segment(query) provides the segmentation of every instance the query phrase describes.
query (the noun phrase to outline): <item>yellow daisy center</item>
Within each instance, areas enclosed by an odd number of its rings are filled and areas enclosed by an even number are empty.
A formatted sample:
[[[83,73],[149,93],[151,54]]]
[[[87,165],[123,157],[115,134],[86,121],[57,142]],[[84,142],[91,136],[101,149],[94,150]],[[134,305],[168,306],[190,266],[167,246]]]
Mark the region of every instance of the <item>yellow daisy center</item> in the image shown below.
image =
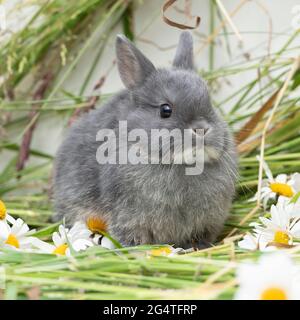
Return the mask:
[[[287,244],[289,244],[290,238],[288,234],[282,231],[276,231],[274,237],[274,242],[281,244],[289,245]]]
[[[272,287],[265,289],[261,294],[260,299],[263,300],[287,300],[287,296],[285,291],[283,289],[276,287]]]
[[[287,197],[291,197],[295,194],[294,193],[290,185],[287,184],[274,182],[275,183],[270,183],[270,189],[274,192],[280,195]]]
[[[172,252],[171,248],[167,247],[164,247],[164,248],[155,249],[151,250],[150,254],[153,256],[155,256],[168,255],[172,253]]]
[[[6,212],[7,212],[5,204],[0,200],[0,220],[4,220],[6,217]]]
[[[90,231],[94,233],[99,233],[106,232],[107,230],[107,225],[105,221],[100,217],[96,216],[91,216],[93,217],[89,217],[86,221],[87,226]]]
[[[53,250],[53,254],[61,255],[65,255],[66,253],[67,248],[68,250],[68,246],[67,244],[63,244],[61,245],[57,247],[55,247],[57,248]]]
[[[17,248],[21,247],[20,246],[19,242],[16,236],[12,234],[10,234],[5,242],[7,244],[13,246]]]

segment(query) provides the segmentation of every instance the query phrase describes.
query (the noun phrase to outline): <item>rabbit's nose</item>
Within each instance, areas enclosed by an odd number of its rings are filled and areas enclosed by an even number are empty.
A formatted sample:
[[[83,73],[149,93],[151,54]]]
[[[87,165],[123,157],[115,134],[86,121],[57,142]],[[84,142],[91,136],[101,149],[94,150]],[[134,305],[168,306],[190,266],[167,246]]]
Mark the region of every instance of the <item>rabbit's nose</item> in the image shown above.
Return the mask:
[[[210,128],[209,127],[205,127],[203,128],[192,128],[193,132],[193,133],[198,134],[197,131],[197,130],[201,130],[200,133],[200,135],[202,131],[204,135],[206,135]]]

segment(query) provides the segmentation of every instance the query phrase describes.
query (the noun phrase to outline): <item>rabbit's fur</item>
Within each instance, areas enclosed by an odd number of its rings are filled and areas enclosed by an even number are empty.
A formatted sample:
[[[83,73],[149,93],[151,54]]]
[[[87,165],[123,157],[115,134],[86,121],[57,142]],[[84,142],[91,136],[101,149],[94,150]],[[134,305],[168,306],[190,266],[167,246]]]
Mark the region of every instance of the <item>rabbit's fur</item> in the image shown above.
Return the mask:
[[[192,246],[192,242],[200,247],[214,241],[222,229],[234,196],[237,171],[237,156],[233,140],[226,124],[212,107],[205,82],[194,72],[193,57],[193,42],[190,32],[182,32],[173,65],[171,69],[156,69],[150,61],[128,40],[123,36],[118,36],[116,42],[117,62],[120,75],[126,89],[113,97],[101,107],[84,116],[73,125],[57,154],[54,179],[54,201],[57,214],[56,219],[66,218],[67,223],[71,224],[78,220],[84,220],[91,215],[97,215],[106,221],[110,235],[126,246],[142,244],[161,244],[166,243],[185,248]],[[203,173],[199,175],[185,175],[185,165],[145,164],[108,164],[100,165],[96,160],[97,149],[101,143],[95,141],[98,129],[107,128],[118,130],[118,120],[127,120],[128,131],[134,128],[141,128],[149,132],[152,128],[183,129],[192,127],[209,129],[205,136],[205,142],[208,152]],[[160,117],[160,105],[168,103],[174,106],[171,117],[166,119]]]

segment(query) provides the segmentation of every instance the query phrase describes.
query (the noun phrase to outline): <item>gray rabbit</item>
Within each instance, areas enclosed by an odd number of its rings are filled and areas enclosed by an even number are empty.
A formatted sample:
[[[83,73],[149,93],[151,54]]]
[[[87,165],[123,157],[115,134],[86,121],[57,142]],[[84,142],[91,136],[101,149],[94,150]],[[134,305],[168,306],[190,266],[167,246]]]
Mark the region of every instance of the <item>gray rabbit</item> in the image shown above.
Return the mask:
[[[195,247],[202,248],[214,242],[222,229],[230,208],[235,191],[235,185],[237,174],[237,155],[234,142],[226,123],[221,118],[211,104],[206,84],[195,71],[193,60],[193,41],[190,32],[182,32],[172,68],[168,69],[157,69],[125,36],[118,36],[116,40],[116,50],[118,70],[126,89],[117,94],[102,106],[84,116],[72,126],[59,150],[56,158],[53,190],[56,213],[55,220],[65,217],[67,223],[71,224],[78,220],[85,220],[92,216],[99,216],[107,225],[109,234],[125,246],[144,244],[169,244],[184,248]],[[204,129],[205,160],[203,174],[187,175],[185,169],[190,164],[162,164],[162,153],[157,164],[147,164],[143,163],[133,164],[99,164],[96,158],[97,151],[102,142],[97,141],[96,137],[99,130],[108,128],[118,132],[120,120],[127,121],[128,132],[133,129],[144,129],[148,134],[153,129],[192,129]]]

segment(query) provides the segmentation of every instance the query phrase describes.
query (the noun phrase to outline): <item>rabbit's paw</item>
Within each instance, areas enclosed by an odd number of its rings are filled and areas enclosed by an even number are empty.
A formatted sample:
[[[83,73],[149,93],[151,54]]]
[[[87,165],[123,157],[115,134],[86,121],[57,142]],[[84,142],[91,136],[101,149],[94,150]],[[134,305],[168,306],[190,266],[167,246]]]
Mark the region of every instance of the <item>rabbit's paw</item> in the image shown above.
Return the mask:
[[[213,246],[212,243],[211,243],[206,240],[192,240],[192,248],[196,251],[209,248]]]

